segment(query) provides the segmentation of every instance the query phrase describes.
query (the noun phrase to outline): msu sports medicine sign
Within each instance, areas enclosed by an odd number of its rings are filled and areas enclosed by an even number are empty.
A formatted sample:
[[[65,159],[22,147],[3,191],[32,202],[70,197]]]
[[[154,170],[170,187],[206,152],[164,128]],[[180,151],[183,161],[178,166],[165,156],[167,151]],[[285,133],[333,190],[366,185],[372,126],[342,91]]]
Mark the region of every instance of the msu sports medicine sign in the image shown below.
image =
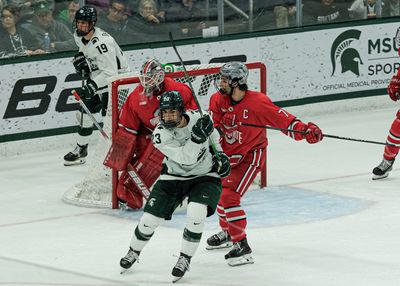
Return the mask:
[[[385,33],[378,35],[356,29],[349,29],[339,34],[332,43],[330,51],[330,57],[332,69],[331,78],[340,80],[336,83],[322,86],[323,91],[330,90],[340,91],[343,90],[351,90],[355,88],[366,89],[370,89],[385,88],[389,82],[392,75],[396,73],[400,65],[397,53],[397,48],[394,38],[396,29],[392,29],[389,34]]]

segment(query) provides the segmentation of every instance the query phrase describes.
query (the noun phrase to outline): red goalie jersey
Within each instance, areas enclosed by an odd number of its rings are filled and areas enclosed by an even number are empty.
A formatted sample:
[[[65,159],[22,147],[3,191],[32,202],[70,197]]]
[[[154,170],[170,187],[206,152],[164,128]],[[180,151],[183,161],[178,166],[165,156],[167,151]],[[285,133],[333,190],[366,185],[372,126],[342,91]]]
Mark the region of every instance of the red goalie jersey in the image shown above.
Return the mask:
[[[211,96],[209,110],[211,111],[215,126],[222,131],[224,139],[221,143],[221,146],[224,151],[231,159],[231,164],[236,165],[248,153],[253,150],[265,148],[268,144],[265,129],[239,125],[242,123],[247,123],[259,125],[268,125],[273,127],[300,130],[306,129],[307,125],[300,121],[293,115],[277,106],[263,93],[247,90],[245,96],[239,103],[233,104],[229,95],[222,95],[218,92]],[[296,140],[300,140],[304,138],[302,134],[290,132],[291,133],[283,132]]]

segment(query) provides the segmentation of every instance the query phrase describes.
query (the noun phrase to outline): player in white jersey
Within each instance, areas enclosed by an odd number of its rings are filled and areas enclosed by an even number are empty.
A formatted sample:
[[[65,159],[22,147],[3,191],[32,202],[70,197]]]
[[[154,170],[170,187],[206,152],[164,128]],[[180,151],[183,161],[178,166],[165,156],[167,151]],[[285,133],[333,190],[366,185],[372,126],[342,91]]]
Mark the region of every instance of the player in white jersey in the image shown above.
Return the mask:
[[[209,146],[208,137],[212,137],[216,143],[219,138],[218,132],[214,130],[213,122],[208,114],[201,117],[199,111],[189,111],[185,113],[183,101],[179,91],[168,91],[161,96],[160,103],[161,120],[153,133],[152,141],[155,147],[165,155],[162,172],[152,191],[144,208],[144,213],[135,229],[128,253],[121,259],[120,264],[124,271],[130,268],[138,258],[141,251],[153,235],[155,230],[163,219],[169,220],[175,209],[188,197],[187,220],[183,235],[180,256],[172,272],[174,282],[182,278],[189,267],[190,261],[200,242],[204,225],[205,218],[212,215],[215,211],[221,192],[221,177],[227,176],[230,171],[230,165],[228,157],[223,153],[218,143],[215,148],[218,155],[216,156]]]
[[[75,13],[75,27],[74,38],[76,43],[79,48],[79,53],[75,55],[73,62],[76,72],[84,78],[86,82],[79,93],[82,99],[92,113],[102,112],[102,116],[104,116],[107,108],[108,97],[107,86],[107,78],[120,74],[129,72],[128,63],[123,54],[121,49],[113,38],[106,32],[95,26],[97,19],[97,13],[94,7],[84,6]],[[88,139],[93,130],[93,124],[88,115],[80,108],[77,115],[79,126],[77,145],[75,149],[64,156],[64,165],[68,166],[85,163],[85,158],[87,155]]]

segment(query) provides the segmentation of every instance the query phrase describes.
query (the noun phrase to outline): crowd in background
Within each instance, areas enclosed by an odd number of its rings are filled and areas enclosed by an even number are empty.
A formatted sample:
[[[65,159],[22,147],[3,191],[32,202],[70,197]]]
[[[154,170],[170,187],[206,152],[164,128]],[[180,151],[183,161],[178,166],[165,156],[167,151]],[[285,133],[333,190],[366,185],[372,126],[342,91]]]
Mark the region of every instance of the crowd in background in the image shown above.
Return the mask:
[[[94,6],[98,13],[98,26],[112,35],[120,45],[144,43],[168,40],[168,32],[172,31],[176,39],[202,37],[206,28],[218,26],[218,9],[217,0],[85,0],[86,5]],[[33,55],[77,49],[73,39],[74,25],[73,21],[75,13],[80,7],[80,0],[0,0],[1,17],[0,36],[0,58]],[[231,0],[224,4],[224,33],[228,34],[293,27],[298,25],[296,14],[297,10],[296,0],[253,0],[253,10],[250,14],[248,0]],[[335,22],[339,22],[380,17],[391,17],[400,15],[399,0],[303,0],[301,5],[302,9],[302,26]]]

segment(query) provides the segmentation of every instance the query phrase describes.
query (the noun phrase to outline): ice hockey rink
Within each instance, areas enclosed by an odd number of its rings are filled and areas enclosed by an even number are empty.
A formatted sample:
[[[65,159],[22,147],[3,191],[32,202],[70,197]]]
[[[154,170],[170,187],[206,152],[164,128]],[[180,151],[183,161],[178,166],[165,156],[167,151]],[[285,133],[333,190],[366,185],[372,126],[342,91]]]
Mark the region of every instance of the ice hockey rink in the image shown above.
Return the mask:
[[[261,190],[253,190],[246,194],[243,204],[248,216],[248,241],[253,250],[255,264],[229,268],[224,259],[225,250],[205,251],[205,239],[218,230],[216,215],[208,219],[200,246],[192,261],[190,270],[177,284],[183,285],[320,286],[400,286],[400,162],[396,162],[393,170],[387,180],[371,181],[371,169],[381,162],[383,146],[326,138],[319,144],[309,145],[305,142],[296,142],[276,131],[269,131],[268,168],[268,187]],[[57,286],[106,285],[169,285],[172,281],[170,272],[177,261],[185,219],[184,211],[177,212],[171,221],[163,224],[143,251],[139,263],[120,276],[119,260],[127,251],[133,230],[142,212],[87,208],[65,204],[61,199],[64,192],[84,176],[88,166],[64,167],[62,157],[72,146],[59,149],[51,147],[49,151],[29,152],[18,155],[0,157],[1,214],[0,219],[0,285],[53,285]],[[384,107],[357,108],[357,100],[352,111],[326,112],[322,109],[314,113],[308,113],[308,107],[287,109],[304,120],[317,123],[325,133],[329,134],[384,142],[391,123],[400,105],[391,102],[387,96],[378,99],[389,103]]]

